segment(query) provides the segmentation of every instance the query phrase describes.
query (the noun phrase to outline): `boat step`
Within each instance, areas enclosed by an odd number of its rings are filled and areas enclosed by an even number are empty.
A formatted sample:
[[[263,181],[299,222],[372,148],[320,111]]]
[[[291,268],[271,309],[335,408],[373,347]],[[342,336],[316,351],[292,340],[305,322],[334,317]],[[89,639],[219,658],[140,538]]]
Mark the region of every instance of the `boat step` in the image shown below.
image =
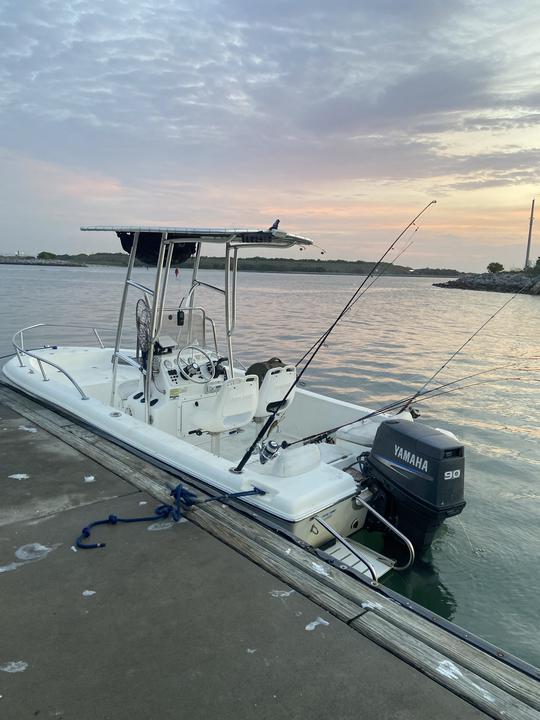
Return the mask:
[[[382,577],[392,570],[395,563],[395,561],[377,553],[364,545],[348,538],[347,542],[356,549],[357,549],[360,555],[370,562],[378,579]],[[341,543],[337,541],[323,550],[329,555],[341,564],[348,566],[365,575],[371,579],[371,575],[362,561],[352,553]]]

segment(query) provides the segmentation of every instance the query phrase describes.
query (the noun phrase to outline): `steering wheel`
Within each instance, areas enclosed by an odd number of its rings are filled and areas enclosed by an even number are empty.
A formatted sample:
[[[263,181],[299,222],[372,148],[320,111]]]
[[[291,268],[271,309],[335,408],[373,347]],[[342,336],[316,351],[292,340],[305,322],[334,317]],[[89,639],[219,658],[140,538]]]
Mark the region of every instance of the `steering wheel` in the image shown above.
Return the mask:
[[[178,352],[176,360],[180,373],[186,380],[192,381],[198,384],[205,384],[214,378],[216,369],[215,364],[208,352],[197,346],[193,345],[187,345]],[[207,361],[207,364],[200,365],[195,359],[195,353],[202,354]]]

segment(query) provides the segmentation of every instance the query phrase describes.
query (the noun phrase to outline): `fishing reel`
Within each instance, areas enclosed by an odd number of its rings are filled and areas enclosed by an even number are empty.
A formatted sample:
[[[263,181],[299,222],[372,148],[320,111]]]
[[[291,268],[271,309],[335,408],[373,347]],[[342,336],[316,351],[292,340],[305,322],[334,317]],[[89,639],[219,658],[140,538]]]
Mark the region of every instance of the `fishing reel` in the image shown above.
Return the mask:
[[[279,454],[280,446],[278,443],[273,440],[269,440],[261,443],[259,447],[259,458],[261,465],[265,464],[269,461],[275,458]]]

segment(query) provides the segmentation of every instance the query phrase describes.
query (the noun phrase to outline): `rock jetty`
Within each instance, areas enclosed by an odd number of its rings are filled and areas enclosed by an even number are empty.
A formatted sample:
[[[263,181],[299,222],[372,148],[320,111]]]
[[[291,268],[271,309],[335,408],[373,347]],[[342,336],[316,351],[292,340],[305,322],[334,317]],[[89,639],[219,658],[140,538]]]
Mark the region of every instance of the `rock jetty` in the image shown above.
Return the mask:
[[[436,287],[486,291],[494,292],[513,293],[523,292],[523,294],[540,295],[540,276],[531,276],[525,273],[507,272],[499,272],[501,273],[464,274],[457,278],[443,283],[434,283]]]

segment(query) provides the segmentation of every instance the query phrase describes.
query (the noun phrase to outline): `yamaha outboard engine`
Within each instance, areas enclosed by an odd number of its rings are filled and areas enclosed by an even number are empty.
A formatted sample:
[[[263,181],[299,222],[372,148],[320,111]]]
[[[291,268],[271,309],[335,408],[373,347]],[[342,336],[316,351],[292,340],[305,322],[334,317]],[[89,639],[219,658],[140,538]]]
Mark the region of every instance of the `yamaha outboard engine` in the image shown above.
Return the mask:
[[[464,447],[449,435],[421,423],[397,419],[382,422],[376,433],[371,451],[364,460],[363,466],[364,472],[371,484],[383,489],[384,501],[383,514],[404,534],[409,538],[418,552],[422,552],[431,544],[436,530],[446,518],[461,513],[465,505],[464,494]]]

